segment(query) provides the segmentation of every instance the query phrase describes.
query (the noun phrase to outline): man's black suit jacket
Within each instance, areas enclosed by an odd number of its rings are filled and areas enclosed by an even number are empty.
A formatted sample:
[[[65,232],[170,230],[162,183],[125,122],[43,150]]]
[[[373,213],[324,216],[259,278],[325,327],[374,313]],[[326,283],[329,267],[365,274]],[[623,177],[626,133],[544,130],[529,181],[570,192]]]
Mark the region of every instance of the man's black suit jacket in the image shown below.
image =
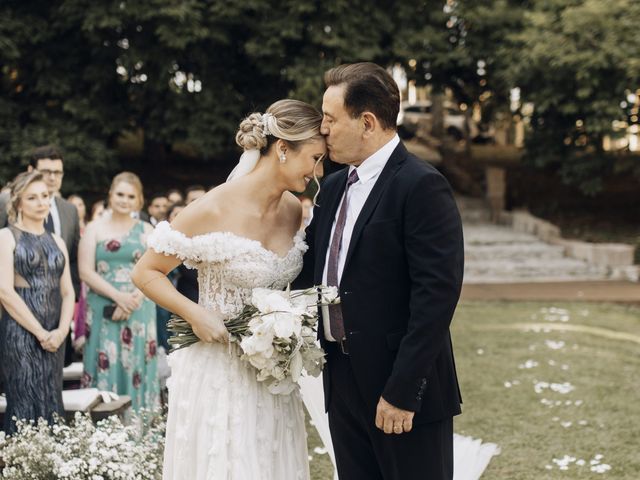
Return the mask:
[[[436,169],[408,152],[402,143],[395,149],[375,184],[355,224],[339,288],[348,349],[357,384],[373,421],[380,396],[397,407],[417,412],[413,421],[418,424],[435,421],[459,414],[461,400],[455,368],[449,329],[450,323],[459,298],[463,274],[463,241],[461,221],[449,184]],[[321,283],[331,229],[346,185],[347,168],[326,177],[307,234],[308,251],[305,256],[304,268],[295,286],[303,287]],[[325,369],[324,378],[326,407],[332,401],[328,373]],[[321,318],[319,336],[322,344],[326,346]]]

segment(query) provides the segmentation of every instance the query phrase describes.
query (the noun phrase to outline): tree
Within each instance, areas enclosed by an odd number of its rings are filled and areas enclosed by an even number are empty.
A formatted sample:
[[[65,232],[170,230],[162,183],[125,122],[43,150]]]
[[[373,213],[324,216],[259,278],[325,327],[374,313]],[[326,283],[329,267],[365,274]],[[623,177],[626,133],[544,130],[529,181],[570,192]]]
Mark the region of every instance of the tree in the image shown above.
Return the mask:
[[[233,139],[239,121],[247,112],[264,109],[275,99],[292,96],[320,106],[323,71],[339,63],[368,60],[389,66],[400,62],[419,85],[431,84],[437,93],[449,87],[459,101],[469,104],[480,101],[488,121],[498,111],[508,111],[510,87],[521,86],[524,100],[536,106],[527,149],[534,165],[557,164],[564,178],[594,192],[598,182],[591,179],[607,170],[607,161],[601,151],[601,138],[611,130],[611,120],[621,117],[619,104],[625,88],[638,88],[639,39],[635,32],[640,6],[635,0],[492,0],[384,1],[248,0],[233,3],[222,0],[154,0],[93,2],[89,0],[5,0],[0,7],[0,179],[5,181],[20,169],[28,149],[37,144],[55,142],[64,148],[69,169],[81,182],[65,181],[65,186],[76,191],[87,184],[103,186],[108,175],[121,168],[160,168],[174,157],[173,147],[187,144],[194,158],[206,163],[235,147]],[[116,147],[124,132],[143,138],[142,158],[123,161]]]
[[[525,16],[523,30],[511,36],[504,52],[510,66],[505,73],[511,83],[521,88],[523,101],[533,103],[534,109],[526,148],[529,161],[537,167],[554,166],[566,182],[580,186],[583,192],[593,194],[601,189],[603,176],[612,172],[615,163],[610,155],[603,150],[603,137],[613,133],[613,122],[626,116],[620,105],[626,90],[640,86],[640,36],[636,33],[640,15],[640,3],[634,0],[613,0],[606,2],[595,0],[536,0]]]
[[[383,2],[373,9],[363,0],[354,2],[340,1],[323,4],[310,0],[228,2],[221,0],[191,1],[158,0],[94,2],[88,0],[26,1],[9,0],[0,7],[1,112],[0,118],[0,171],[4,181],[21,169],[29,147],[54,141],[64,148],[69,172],[74,171],[83,184],[104,184],[106,175],[121,166],[116,154],[116,142],[123,132],[138,132],[144,139],[143,162],[162,166],[175,144],[188,144],[199,158],[212,158],[214,154],[234,147],[233,138],[239,121],[247,112],[264,108],[275,99],[292,95],[319,105],[323,71],[341,61],[370,60],[386,62],[390,55],[385,49],[394,27],[385,13]],[[64,186],[75,191],[78,187],[71,178]],[[362,24],[372,25],[364,31]]]
[[[508,104],[510,86],[501,74],[506,66],[502,49],[504,39],[521,28],[525,3],[521,0],[447,0],[440,2],[421,2],[417,4],[403,3],[398,6],[398,18],[396,23],[403,26],[394,38],[393,54],[396,60],[404,61],[411,79],[418,85],[431,85],[438,91],[448,88],[452,90],[457,100],[469,104],[491,98],[503,107]]]

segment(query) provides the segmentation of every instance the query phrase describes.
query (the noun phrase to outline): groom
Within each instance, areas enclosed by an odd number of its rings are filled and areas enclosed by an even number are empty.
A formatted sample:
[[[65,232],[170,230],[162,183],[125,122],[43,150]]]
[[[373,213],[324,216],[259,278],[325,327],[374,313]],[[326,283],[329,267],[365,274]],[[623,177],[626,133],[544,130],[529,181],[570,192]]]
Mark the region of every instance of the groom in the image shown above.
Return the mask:
[[[348,167],[326,177],[306,236],[309,247],[299,285],[323,284],[339,286],[341,305],[331,308],[319,327],[319,336],[328,361],[324,376],[325,398],[339,476],[346,480],[445,480],[453,477],[453,416],[459,414],[461,400],[455,369],[449,327],[459,296],[463,272],[463,239],[459,214],[449,184],[437,170],[408,152],[395,132],[400,100],[397,84],[383,68],[370,62],[338,66],[326,72],[322,129],[331,159]]]

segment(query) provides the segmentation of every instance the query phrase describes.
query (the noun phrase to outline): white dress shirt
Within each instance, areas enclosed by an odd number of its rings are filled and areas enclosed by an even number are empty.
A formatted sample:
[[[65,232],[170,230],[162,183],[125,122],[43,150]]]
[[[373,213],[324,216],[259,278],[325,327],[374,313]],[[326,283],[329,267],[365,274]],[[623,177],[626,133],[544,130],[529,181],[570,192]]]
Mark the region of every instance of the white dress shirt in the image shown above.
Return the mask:
[[[52,218],[54,233],[59,236],[61,236],[61,224],[59,212],[57,206],[56,200],[56,196],[53,196],[50,201],[50,213]]]
[[[349,166],[348,175],[355,169],[358,175],[359,180],[350,186],[347,192],[348,200],[346,217],[338,259],[338,284],[340,282],[354,227],[358,217],[380,174],[400,141],[397,134],[390,141],[372,155],[366,159],[357,167]],[[330,322],[326,312],[329,310],[325,308],[323,325],[325,338],[330,341],[335,341],[330,332]],[[323,274],[323,284],[327,286],[327,268],[329,261],[330,245],[328,245]],[[338,213],[344,200],[344,195],[338,207],[333,223],[330,238],[330,242],[333,237]]]

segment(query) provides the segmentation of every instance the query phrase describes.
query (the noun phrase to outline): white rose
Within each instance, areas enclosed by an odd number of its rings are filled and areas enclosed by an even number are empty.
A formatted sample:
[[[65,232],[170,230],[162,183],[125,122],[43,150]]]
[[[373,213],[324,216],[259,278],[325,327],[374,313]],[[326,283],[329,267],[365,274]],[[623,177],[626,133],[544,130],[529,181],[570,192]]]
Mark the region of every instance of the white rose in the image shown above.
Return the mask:
[[[252,296],[252,304],[262,313],[269,313],[277,311],[291,311],[292,306],[286,297],[286,292],[282,292],[265,289],[254,289]]]
[[[269,358],[273,352],[273,333],[268,329],[258,328],[251,336],[245,337],[241,340],[240,345],[243,351],[249,355],[260,353]]]
[[[273,315],[276,317],[273,325],[273,331],[275,332],[275,336],[286,339],[291,337],[293,335],[299,336],[302,328],[300,317],[290,313],[278,313]]]

